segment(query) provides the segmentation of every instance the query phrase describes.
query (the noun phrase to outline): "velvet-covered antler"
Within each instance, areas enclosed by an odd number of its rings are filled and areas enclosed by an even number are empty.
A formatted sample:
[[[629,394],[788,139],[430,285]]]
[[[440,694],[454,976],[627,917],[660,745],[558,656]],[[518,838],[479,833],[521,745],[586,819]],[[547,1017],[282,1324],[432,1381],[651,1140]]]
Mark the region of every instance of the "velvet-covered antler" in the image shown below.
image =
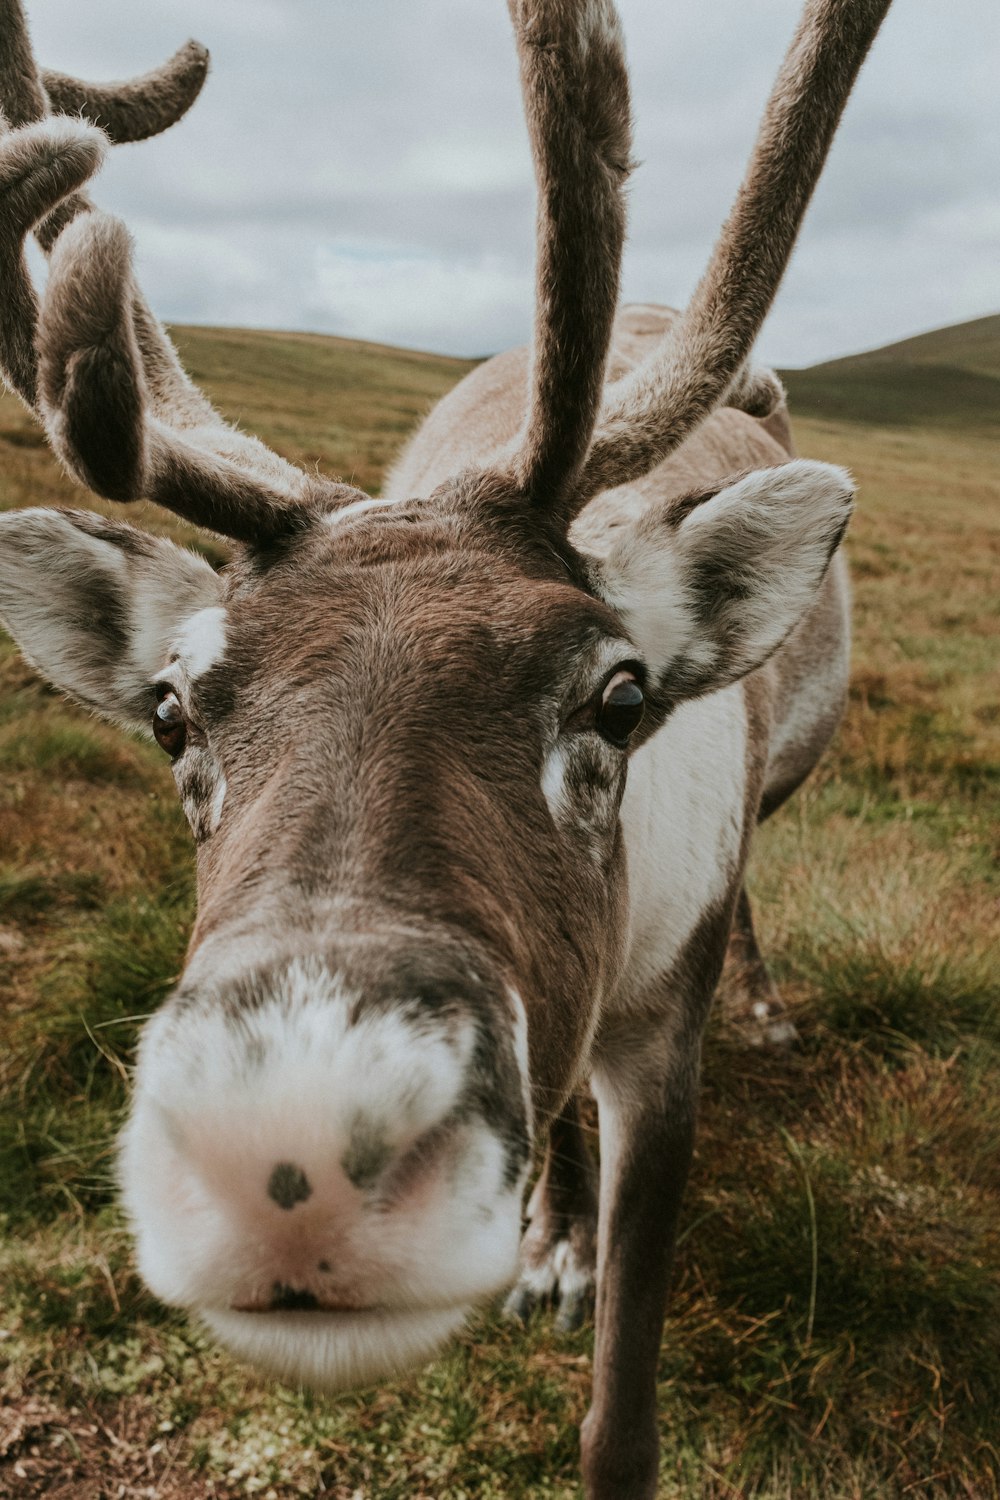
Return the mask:
[[[647,474],[720,404],[731,404],[760,417],[769,414],[784,397],[777,376],[750,363],[751,349],[776,292],[849,93],[891,0],[809,0],[767,106],[743,186],[690,306],[644,363],[608,388],[602,385],[618,290],[619,264],[624,233],[624,188],[630,153],[628,84],[614,0],[509,0],[520,57],[522,84],[536,169],[538,210],[535,330],[526,425],[513,449],[496,455],[487,470],[527,497],[538,513],[564,527],[595,493]]]
[[[301,507],[321,490],[331,499],[334,485],[307,476],[254,439],[228,426],[187,376],[162,325],[152,315],[133,278],[129,238],[121,222],[97,212],[80,190],[102,161],[108,137],[83,121],[48,116],[48,98],[33,58],[20,0],[0,0],[0,102],[6,122],[19,127],[0,138],[0,368],[8,383],[40,417],[55,451],[72,473],[104,497],[119,500],[150,499],[197,523],[244,542],[262,541],[287,527]],[[50,256],[50,273],[41,308],[24,256],[24,240],[33,228]],[[162,106],[161,72],[150,87]],[[146,118],[166,118],[162,107],[152,104]]]
[[[705,272],[685,313],[644,363],[607,390],[592,446],[577,487],[576,508],[601,490],[634,480],[652,469],[736,387],[739,405],[762,414],[781,389],[768,371],[757,375],[745,362],[773,300],[855,78],[891,0],[809,0],[770,97],[743,184]]]
[[[190,39],[162,66],[134,79],[115,83],[86,82],[52,70],[42,69],[41,80],[53,113],[79,116],[100,127],[114,144],[139,141],[161,133],[182,118],[198,97],[207,77],[209,60],[207,49]]]
[[[624,188],[631,163],[631,129],[628,78],[619,21],[612,0],[509,0],[519,56],[523,95],[535,167],[538,195],[535,326],[528,415],[511,467],[517,489],[556,512],[572,489],[588,447],[601,397],[606,359],[618,297],[619,271],[625,228]]]

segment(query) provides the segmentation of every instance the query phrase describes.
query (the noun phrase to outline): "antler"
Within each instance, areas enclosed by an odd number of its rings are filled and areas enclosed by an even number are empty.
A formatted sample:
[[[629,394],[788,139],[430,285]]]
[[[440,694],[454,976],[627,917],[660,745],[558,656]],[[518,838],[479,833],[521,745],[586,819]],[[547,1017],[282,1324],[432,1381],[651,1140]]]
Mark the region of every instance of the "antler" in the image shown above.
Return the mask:
[[[52,70],[37,71],[20,0],[0,0],[0,76],[4,87],[3,114],[9,127],[17,128],[50,113],[80,116],[103,129],[113,143],[141,140],[161,132],[179,120],[197,99],[207,76],[209,56],[206,48],[190,39],[163,66],[136,79],[108,84],[88,83]]]
[[[642,365],[607,390],[593,443],[577,487],[575,505],[578,509],[596,492],[637,479],[652,469],[704,419],[736,383],[742,404],[766,410],[768,388],[778,385],[765,371],[758,377],[744,366],[778,287],[854,80],[891,0],[809,0],[770,97],[744,181],[705,272],[685,313]]]
[[[85,82],[52,70],[42,69],[41,79],[52,110],[56,114],[77,115],[100,127],[114,144],[143,140],[162,132],[178,121],[188,111],[199,95],[207,77],[209,58],[208,50],[194,40],[189,40],[161,67],[132,80],[116,83]]]
[[[624,185],[630,168],[631,132],[628,78],[619,21],[612,0],[508,0],[519,53],[522,85],[538,188],[535,334],[527,422],[511,465],[517,489],[558,512],[584,460],[600,402],[607,354],[618,297],[619,271],[625,228]]]
[[[48,101],[32,55],[21,0],[0,0],[0,98],[7,121],[21,126],[0,141],[0,371],[44,423],[51,445],[72,473],[104,497],[119,500],[152,499],[190,520],[241,541],[260,541],[284,529],[310,498],[340,490],[328,481],[309,477],[258,442],[228,426],[187,376],[162,325],[153,316],[133,279],[129,238],[121,222],[97,212],[79,189],[102,162],[108,138],[91,126],[64,118],[48,118]],[[50,257],[50,271],[42,309],[24,259],[24,240],[33,228]],[[145,119],[166,118],[161,90]]]

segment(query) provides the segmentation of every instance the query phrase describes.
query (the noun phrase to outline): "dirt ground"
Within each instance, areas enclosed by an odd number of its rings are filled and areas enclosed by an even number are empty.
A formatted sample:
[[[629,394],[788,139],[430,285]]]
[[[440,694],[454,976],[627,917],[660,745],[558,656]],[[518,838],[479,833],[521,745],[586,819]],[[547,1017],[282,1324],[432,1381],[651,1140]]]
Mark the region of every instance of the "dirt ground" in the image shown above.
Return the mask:
[[[177,1467],[184,1439],[157,1431],[147,1416],[132,1411],[126,1403],[118,1408],[110,1426],[92,1407],[61,1409],[30,1397],[0,1405],[0,1498],[8,1500],[150,1500],[238,1500],[238,1492],[209,1477],[194,1477],[184,1463]]]

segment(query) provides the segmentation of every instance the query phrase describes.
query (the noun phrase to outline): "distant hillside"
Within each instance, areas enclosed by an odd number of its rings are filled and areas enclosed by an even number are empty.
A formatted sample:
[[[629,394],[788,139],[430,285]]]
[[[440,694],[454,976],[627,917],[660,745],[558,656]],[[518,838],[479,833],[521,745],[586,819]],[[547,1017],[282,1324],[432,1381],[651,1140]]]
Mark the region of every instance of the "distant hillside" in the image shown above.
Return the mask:
[[[891,363],[896,364],[946,366],[1000,378],[1000,313],[938,329],[878,348],[826,363],[820,367],[828,370],[853,368],[862,365]]]
[[[179,328],[174,331],[183,357],[197,381],[203,382],[226,411],[307,468],[316,462],[365,488],[375,486],[402,439],[434,402],[475,363],[336,337],[235,329]],[[1000,433],[1000,315],[993,315],[801,370],[783,371],[793,415],[864,423],[875,426],[926,426]]]
[[[376,493],[386,469],[411,429],[476,362],[325,335],[208,327],[177,327],[173,331],[185,365],[227,416],[309,470],[315,466]],[[928,427],[1000,437],[1000,315],[994,315],[802,370],[782,370],[794,416],[886,427]],[[20,404],[0,390],[0,507],[62,496],[56,463],[48,457],[43,434]],[[164,521],[172,534],[179,523]]]
[[[782,371],[794,413],[889,426],[921,425],[994,429],[1000,436],[1000,314],[938,329],[883,347],[800,370]]]

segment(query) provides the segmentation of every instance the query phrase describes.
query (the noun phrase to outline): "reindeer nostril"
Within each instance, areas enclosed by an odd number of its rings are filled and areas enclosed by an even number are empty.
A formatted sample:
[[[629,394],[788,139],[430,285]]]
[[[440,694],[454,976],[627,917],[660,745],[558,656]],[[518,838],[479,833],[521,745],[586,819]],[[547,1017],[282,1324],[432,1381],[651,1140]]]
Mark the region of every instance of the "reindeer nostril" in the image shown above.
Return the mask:
[[[283,1162],[275,1166],[268,1181],[267,1190],[269,1197],[283,1209],[290,1210],[311,1196],[312,1188],[303,1170],[294,1164]]]
[[[271,1311],[288,1310],[317,1310],[319,1305],[316,1296],[309,1291],[301,1290],[279,1283],[275,1283],[272,1290],[272,1297],[270,1307]]]

